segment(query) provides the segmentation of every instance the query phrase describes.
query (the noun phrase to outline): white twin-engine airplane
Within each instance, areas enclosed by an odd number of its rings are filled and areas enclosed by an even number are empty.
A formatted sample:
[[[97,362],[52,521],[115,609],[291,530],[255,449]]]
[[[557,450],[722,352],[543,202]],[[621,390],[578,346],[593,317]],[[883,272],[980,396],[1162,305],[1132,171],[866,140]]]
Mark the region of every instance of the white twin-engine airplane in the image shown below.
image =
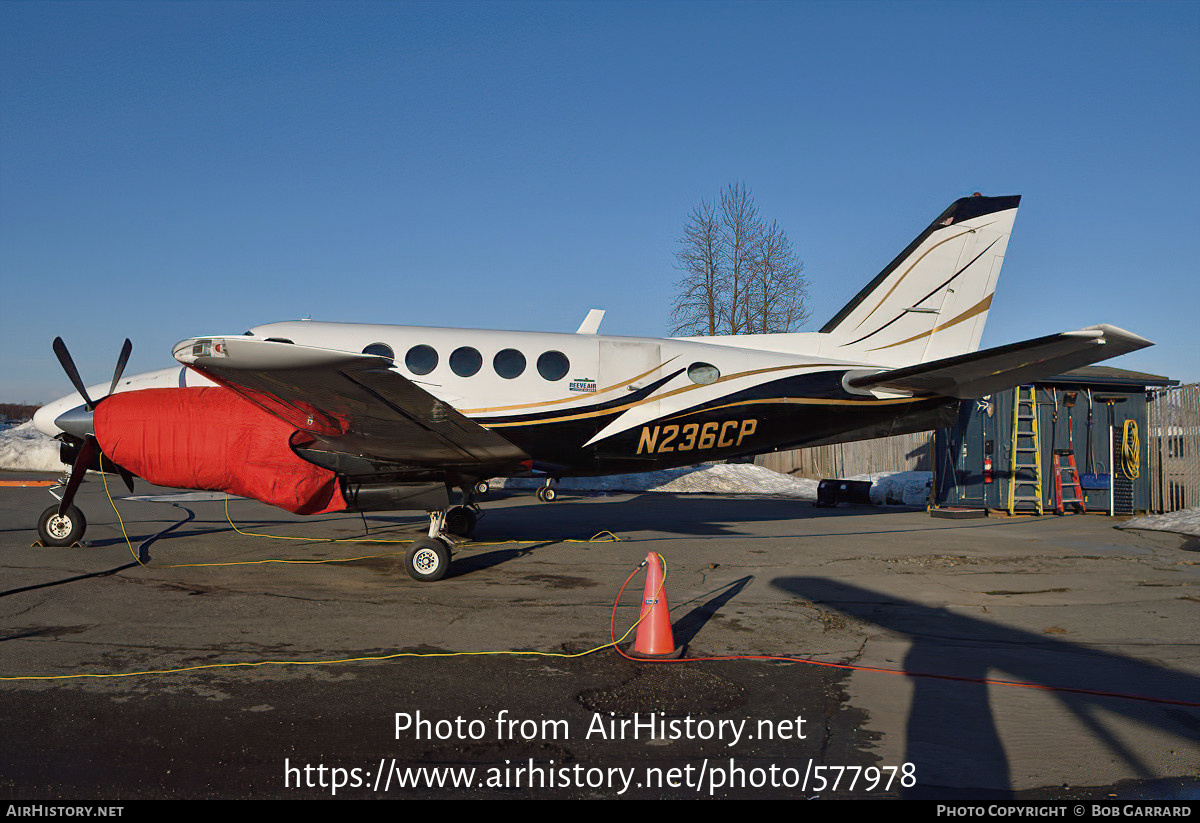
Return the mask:
[[[593,311],[575,334],[368,325],[299,321],[263,325],[238,336],[193,338],[177,344],[172,354],[184,365],[120,380],[130,346],[127,340],[111,384],[85,388],[60,338],[54,350],[78,392],[49,404],[34,416],[38,428],[63,440],[64,462],[74,463],[59,503],[43,512],[38,531],[46,544],[67,545],[79,539],[86,525],[72,499],[85,471],[102,467],[168,487],[226,491],[304,514],[344,511],[423,510],[430,513],[429,532],[407,552],[407,571],[418,580],[439,580],[449,568],[453,536],[470,536],[476,520],[476,495],[489,476],[540,476],[548,480],[538,497],[553,500],[556,478],[644,471],[798,447],[927,430],[951,424],[959,402],[1145,347],[1150,341],[1105,324],[977,351],[1020,198],[975,196],[954,202],[819,332],[663,339],[599,336],[600,313]],[[454,487],[462,494],[458,505],[450,506]]]

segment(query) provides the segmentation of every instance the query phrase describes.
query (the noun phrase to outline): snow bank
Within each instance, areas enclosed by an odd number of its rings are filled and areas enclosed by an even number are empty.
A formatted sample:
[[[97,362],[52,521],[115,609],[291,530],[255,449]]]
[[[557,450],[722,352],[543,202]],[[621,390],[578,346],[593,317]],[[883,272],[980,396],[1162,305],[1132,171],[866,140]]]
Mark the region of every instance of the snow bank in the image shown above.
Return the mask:
[[[712,464],[643,473],[584,478],[563,478],[555,487],[564,492],[647,492],[776,495],[813,501],[817,499],[818,481],[784,475],[763,467],[747,464]],[[911,471],[860,475],[847,479],[872,481],[871,502],[882,505],[924,506],[927,501],[932,473]],[[496,478],[488,481],[492,488],[532,490],[543,484],[542,480],[523,478]]]
[[[793,478],[762,467],[748,464],[714,464],[632,474],[579,478],[564,478],[555,485],[560,491],[623,492],[647,492],[780,495],[806,500],[816,500],[817,481]],[[531,490],[543,484],[541,480],[522,478],[496,478],[488,482],[494,488]]]
[[[1200,507],[1158,515],[1146,516],[1130,520],[1121,524],[1116,528],[1127,529],[1159,530],[1184,534],[1200,537]]]
[[[61,472],[67,467],[59,461],[59,443],[41,432],[34,427],[31,420],[18,426],[0,432],[0,470],[46,471]]]
[[[902,472],[884,472],[860,475],[844,479],[873,481],[870,491],[871,502],[882,505],[901,505],[922,507],[927,505],[932,477],[931,471],[906,471]]]

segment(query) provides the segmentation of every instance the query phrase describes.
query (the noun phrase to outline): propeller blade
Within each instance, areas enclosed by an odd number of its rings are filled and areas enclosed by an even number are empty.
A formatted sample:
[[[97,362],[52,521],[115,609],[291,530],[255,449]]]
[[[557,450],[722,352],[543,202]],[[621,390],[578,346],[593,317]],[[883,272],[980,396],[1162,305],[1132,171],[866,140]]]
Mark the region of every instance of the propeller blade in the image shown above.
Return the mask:
[[[71,473],[58,510],[59,516],[64,515],[72,503],[77,490],[97,450],[97,442],[94,437],[89,436],[84,438],[84,442],[72,467]]]
[[[72,359],[61,337],[56,337],[53,342],[53,350],[67,375],[73,385],[84,400],[89,410],[95,408],[95,403],[89,396]]]
[[[118,467],[120,475],[130,493],[134,493],[134,482],[132,473],[122,467]]]
[[[132,350],[132,344],[130,340],[126,338],[122,347],[113,376],[108,395],[110,395],[114,393],[127,363]]]

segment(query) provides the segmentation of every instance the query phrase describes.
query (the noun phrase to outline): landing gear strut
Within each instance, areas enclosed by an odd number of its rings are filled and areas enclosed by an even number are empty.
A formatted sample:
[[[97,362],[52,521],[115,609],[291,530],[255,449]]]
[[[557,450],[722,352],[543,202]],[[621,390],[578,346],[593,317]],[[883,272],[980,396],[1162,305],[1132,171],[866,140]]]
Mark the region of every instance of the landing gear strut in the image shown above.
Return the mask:
[[[477,484],[461,486],[463,504],[444,510],[429,511],[430,522],[427,535],[416,540],[406,554],[405,561],[406,570],[413,579],[424,582],[430,582],[442,579],[450,568],[452,550],[455,544],[455,538],[468,539],[472,536],[480,515],[475,499],[480,492],[480,486],[486,487],[486,482],[481,481]]]

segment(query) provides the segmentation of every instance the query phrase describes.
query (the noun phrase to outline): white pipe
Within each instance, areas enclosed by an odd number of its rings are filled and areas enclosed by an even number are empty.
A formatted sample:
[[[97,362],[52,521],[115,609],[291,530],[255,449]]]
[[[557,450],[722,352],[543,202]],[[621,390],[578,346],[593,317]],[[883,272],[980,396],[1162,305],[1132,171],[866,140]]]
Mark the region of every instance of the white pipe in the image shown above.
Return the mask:
[[[1113,460],[1114,455],[1113,448],[1113,427],[1111,423],[1108,428],[1108,464],[1110,479],[1110,512],[1109,510],[1110,517],[1115,516],[1115,474]]]

